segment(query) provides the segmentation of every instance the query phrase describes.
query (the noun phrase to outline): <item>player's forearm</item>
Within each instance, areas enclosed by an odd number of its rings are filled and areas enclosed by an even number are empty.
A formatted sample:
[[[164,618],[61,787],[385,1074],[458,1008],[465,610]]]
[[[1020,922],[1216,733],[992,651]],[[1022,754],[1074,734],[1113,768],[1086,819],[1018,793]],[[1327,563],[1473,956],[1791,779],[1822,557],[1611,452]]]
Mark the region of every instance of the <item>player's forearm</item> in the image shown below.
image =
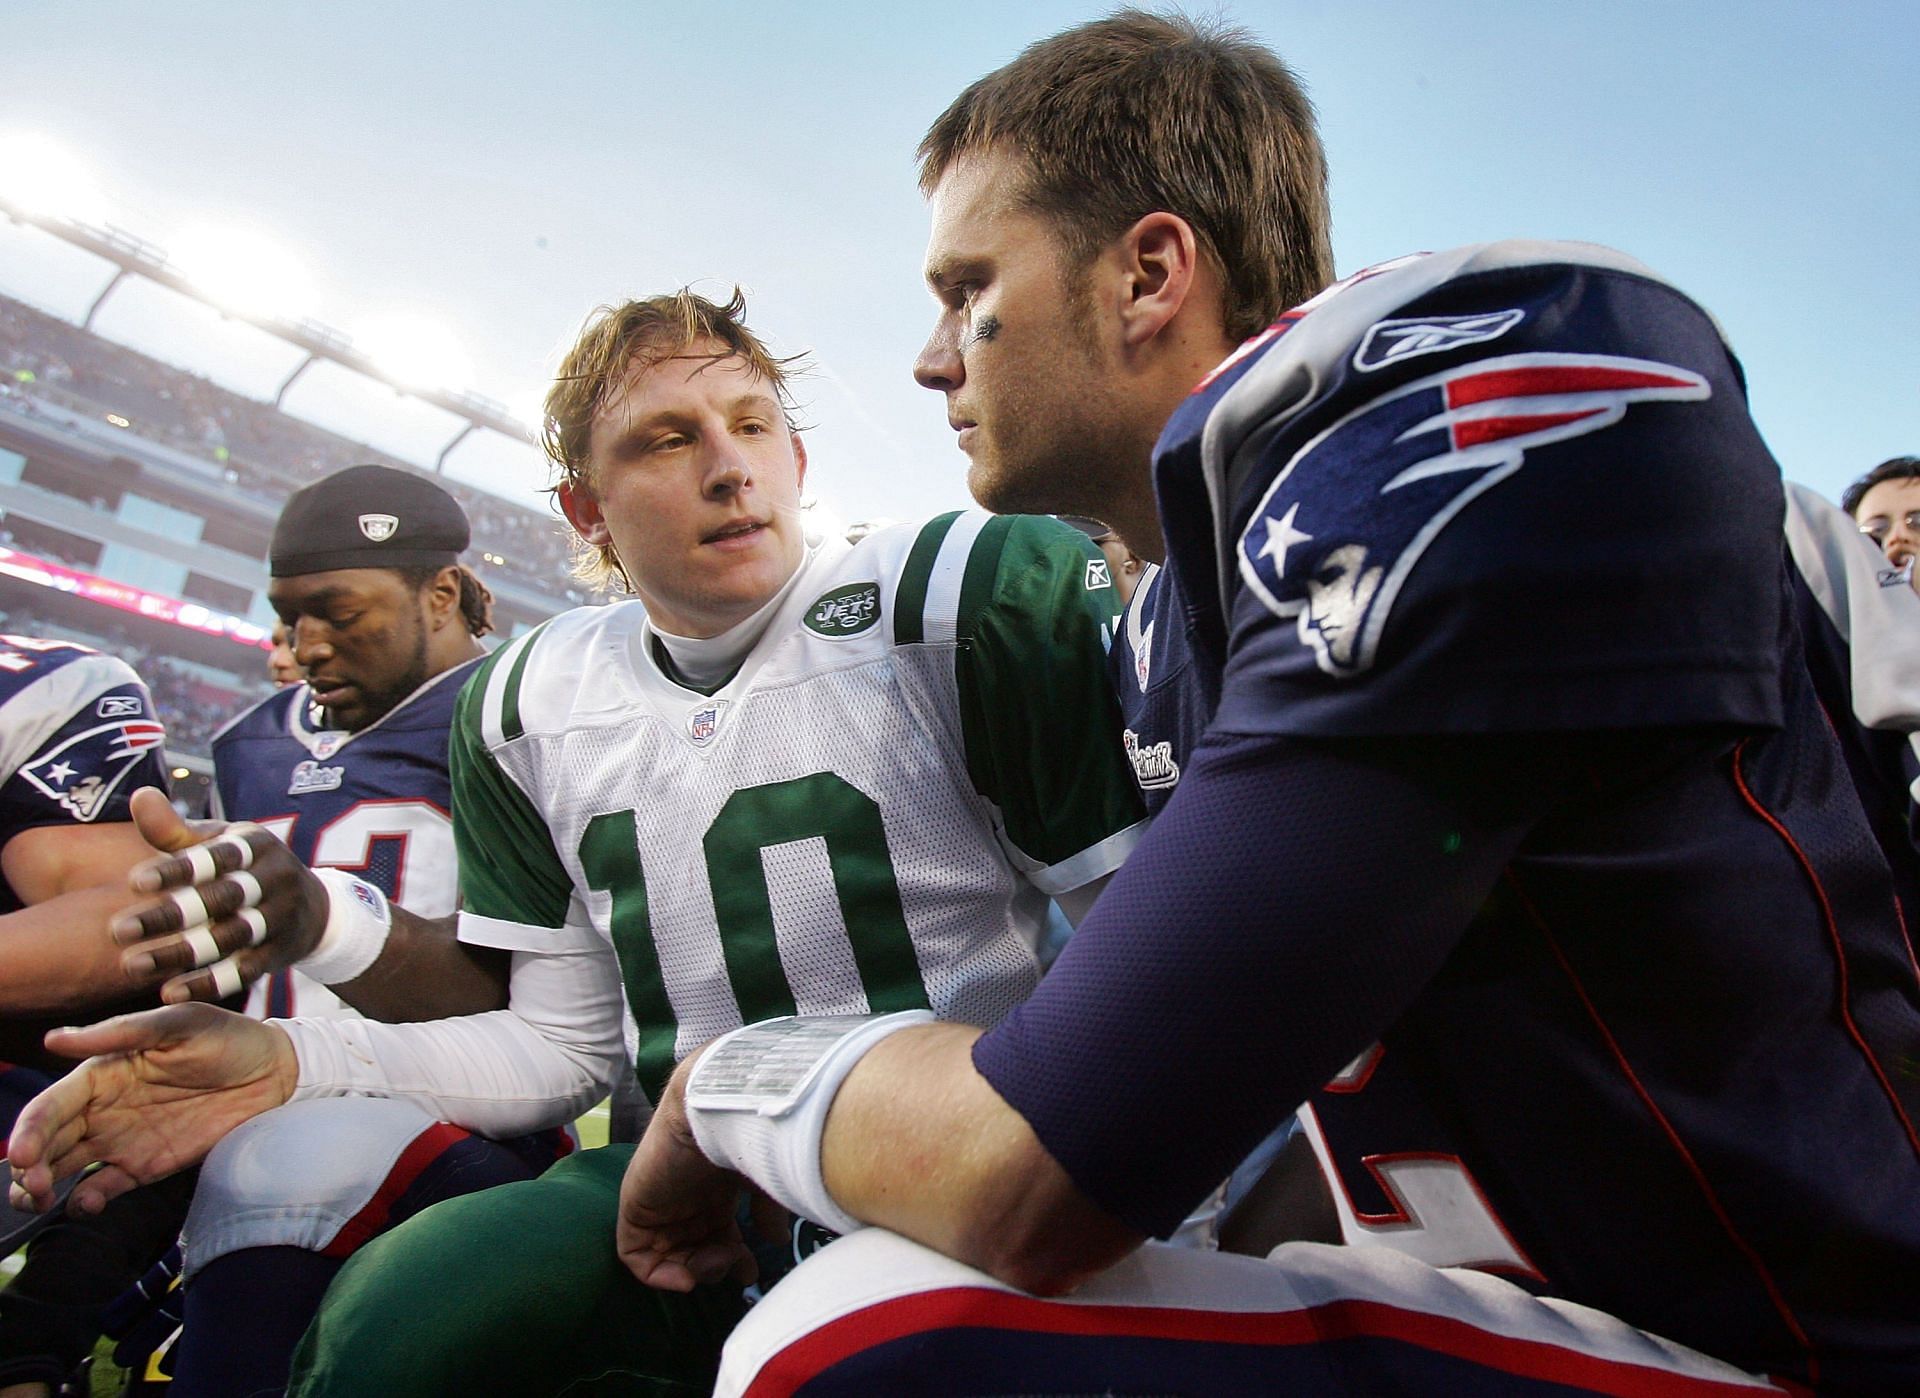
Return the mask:
[[[1030,1292],[1058,1294],[1112,1264],[1142,1241],[1142,1236],[1088,1202],[1026,1124],[973,1068],[970,1050],[980,1031],[969,1026],[940,1024],[905,1030],[880,1042],[858,1062],[833,1100],[821,1148],[822,1173],[836,1202],[858,1218],[906,1235]]]
[[[479,1014],[504,1008],[508,1002],[508,953],[458,942],[456,938],[457,915],[436,919],[422,918],[395,906],[388,938],[378,958],[362,975],[331,987],[337,995],[369,1018],[395,1023]]]
[[[127,900],[124,885],[114,883],[70,893],[0,917],[0,1012],[64,1011],[124,998],[136,986],[121,969],[121,949],[106,932],[109,918]]]
[[[518,1135],[564,1124],[606,1093],[617,1060],[554,1045],[508,1010],[480,1015],[402,1024],[340,1019],[271,1021],[287,1031],[299,1062],[299,1083],[293,1098],[352,1095],[384,1096],[413,1102],[435,1118],[490,1136]]]
[[[516,953],[510,980],[511,1008],[490,1013],[414,1023],[331,1020],[283,1021],[299,1058],[299,1096],[365,1094],[411,1100],[436,1117],[488,1135],[514,1135],[564,1123],[607,1092],[623,1060],[621,995],[616,964],[610,946],[589,953],[558,955]]]

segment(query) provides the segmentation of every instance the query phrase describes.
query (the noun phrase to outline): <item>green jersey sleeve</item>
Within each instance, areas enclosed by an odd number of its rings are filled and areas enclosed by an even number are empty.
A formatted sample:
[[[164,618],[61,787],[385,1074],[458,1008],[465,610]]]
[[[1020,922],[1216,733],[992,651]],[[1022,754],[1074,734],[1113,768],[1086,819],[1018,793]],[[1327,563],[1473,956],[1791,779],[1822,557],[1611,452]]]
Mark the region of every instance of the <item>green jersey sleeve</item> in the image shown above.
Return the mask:
[[[516,698],[519,678],[538,632],[499,652],[469,680],[458,701],[450,744],[453,825],[464,914],[492,920],[558,930],[566,922],[573,882],[557,854],[547,822],[519,783],[503,768],[490,737],[504,746],[517,728]]]
[[[960,590],[956,665],[963,738],[971,781],[1001,812],[1006,840],[1025,861],[1034,884],[1051,895],[1078,887],[1116,869],[1145,826],[1142,799],[1121,742],[1121,715],[1108,681],[1105,657],[1122,606],[1104,558],[1084,534],[1047,516],[1000,516],[983,527],[970,552]]]

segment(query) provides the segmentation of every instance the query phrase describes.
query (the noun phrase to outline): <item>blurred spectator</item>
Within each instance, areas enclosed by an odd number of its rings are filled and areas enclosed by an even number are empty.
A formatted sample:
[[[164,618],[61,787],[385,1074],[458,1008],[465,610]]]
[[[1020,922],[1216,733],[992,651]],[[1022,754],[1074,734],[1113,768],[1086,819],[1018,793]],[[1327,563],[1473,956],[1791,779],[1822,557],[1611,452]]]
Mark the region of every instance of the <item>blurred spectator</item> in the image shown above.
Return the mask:
[[[1920,554],[1920,457],[1908,455],[1887,459],[1850,485],[1842,496],[1842,508],[1853,518],[1859,529],[1881,549],[1890,567],[1905,574],[1908,582],[1920,588],[1913,565],[1916,554]]]
[[[298,682],[303,678],[300,667],[294,656],[287,627],[284,622],[276,621],[271,634],[272,646],[267,663],[269,677],[276,688]]]

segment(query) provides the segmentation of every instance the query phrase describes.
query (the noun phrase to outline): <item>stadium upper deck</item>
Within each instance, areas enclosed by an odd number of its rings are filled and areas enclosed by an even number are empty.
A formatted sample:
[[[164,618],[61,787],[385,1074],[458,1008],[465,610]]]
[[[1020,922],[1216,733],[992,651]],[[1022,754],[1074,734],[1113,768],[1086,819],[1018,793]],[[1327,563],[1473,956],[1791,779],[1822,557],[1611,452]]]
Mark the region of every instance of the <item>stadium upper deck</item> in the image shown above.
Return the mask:
[[[0,547],[28,557],[0,563],[0,613],[9,629],[68,634],[122,654],[150,681],[172,733],[175,752],[200,753],[214,726],[262,691],[263,637],[273,618],[265,599],[267,543],[286,495],[336,468],[365,460],[418,469],[0,295]],[[473,524],[474,546],[465,560],[494,592],[497,631],[506,638],[584,599],[567,572],[567,535],[554,516],[439,478],[461,500]]]

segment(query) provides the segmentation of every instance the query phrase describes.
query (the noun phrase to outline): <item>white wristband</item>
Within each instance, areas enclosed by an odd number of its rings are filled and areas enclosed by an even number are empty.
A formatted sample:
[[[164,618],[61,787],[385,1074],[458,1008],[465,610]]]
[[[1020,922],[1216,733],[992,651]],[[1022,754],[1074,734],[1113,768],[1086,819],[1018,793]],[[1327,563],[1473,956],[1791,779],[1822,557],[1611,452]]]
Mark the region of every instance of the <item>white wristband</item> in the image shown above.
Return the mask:
[[[867,1050],[895,1031],[935,1020],[931,1011],[915,1010],[874,1017],[785,1018],[746,1026],[720,1038],[699,1058],[687,1086],[687,1111],[696,1142],[710,1161],[746,1175],[792,1211],[838,1233],[847,1233],[863,1225],[839,1206],[828,1192],[821,1169],[821,1141],[829,1109],[842,1082]]]
[[[378,887],[339,869],[320,869],[313,872],[327,890],[329,902],[328,922],[315,949],[298,963],[298,969],[309,978],[325,985],[337,985],[361,976],[381,955],[391,928],[392,914],[386,897]]]

